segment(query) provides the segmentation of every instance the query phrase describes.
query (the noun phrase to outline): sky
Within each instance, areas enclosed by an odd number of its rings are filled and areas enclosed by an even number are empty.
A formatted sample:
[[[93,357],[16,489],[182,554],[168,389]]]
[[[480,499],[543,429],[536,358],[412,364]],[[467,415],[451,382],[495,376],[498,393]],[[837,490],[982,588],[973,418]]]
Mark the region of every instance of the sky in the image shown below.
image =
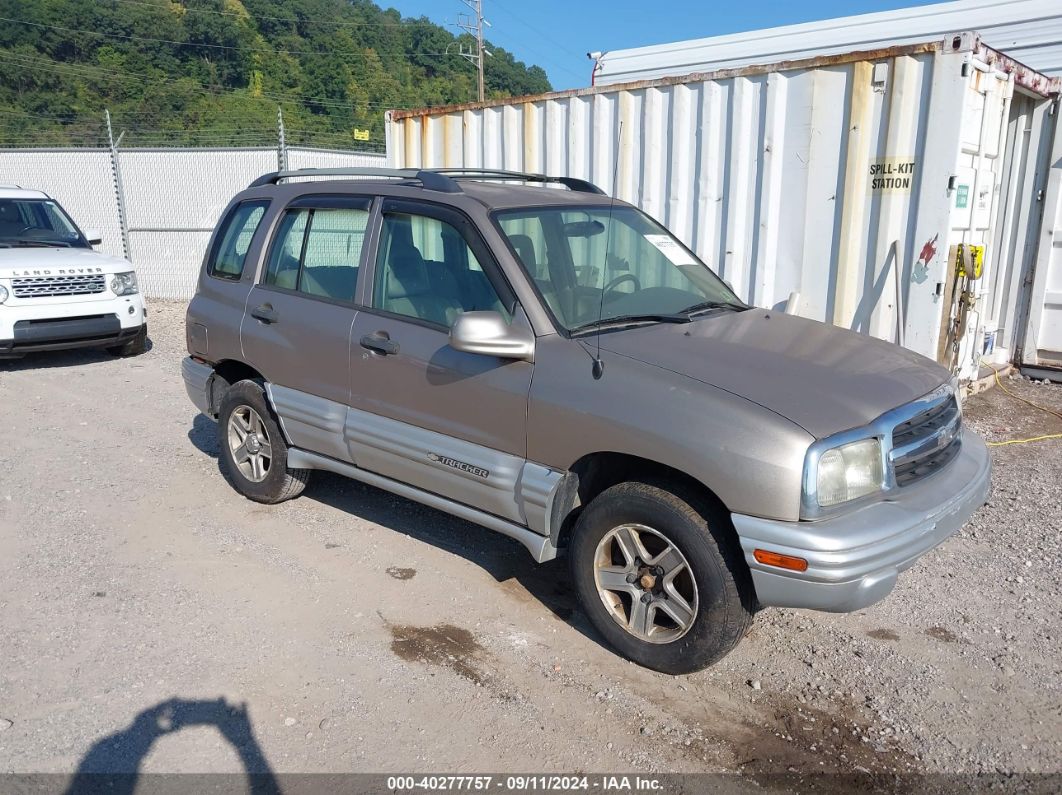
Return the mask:
[[[483,0],[484,16],[491,24],[486,37],[526,63],[543,66],[556,90],[589,86],[592,63],[585,53],[643,46],[850,15],[928,4],[928,0],[774,0],[729,0],[578,0]],[[403,16],[426,16],[438,24],[456,23],[458,15],[469,10],[462,0],[376,0],[380,6],[396,8]]]

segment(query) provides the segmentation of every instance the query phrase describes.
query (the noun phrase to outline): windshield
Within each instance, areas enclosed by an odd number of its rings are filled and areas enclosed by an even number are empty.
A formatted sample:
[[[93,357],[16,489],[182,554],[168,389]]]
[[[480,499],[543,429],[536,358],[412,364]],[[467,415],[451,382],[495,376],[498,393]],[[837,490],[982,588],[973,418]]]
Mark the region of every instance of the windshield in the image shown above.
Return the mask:
[[[57,246],[88,247],[88,243],[84,239],[75,225],[55,201],[44,199],[15,199],[5,198],[0,200],[0,246]]]
[[[551,207],[501,211],[494,216],[510,245],[559,323],[572,332],[622,321],[689,321],[697,312],[737,310],[747,308],[714,273],[667,230],[634,208],[619,205],[610,212],[608,205],[575,209]]]

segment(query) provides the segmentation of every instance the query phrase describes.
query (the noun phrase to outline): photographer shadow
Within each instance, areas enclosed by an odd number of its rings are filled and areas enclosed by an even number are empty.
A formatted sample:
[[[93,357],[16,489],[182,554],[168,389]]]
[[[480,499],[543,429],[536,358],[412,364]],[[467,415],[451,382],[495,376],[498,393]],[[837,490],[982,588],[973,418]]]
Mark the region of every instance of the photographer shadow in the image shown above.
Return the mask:
[[[254,734],[246,705],[231,705],[222,698],[211,700],[192,700],[173,698],[140,712],[129,726],[97,741],[83,757],[66,790],[66,795],[81,795],[85,793],[107,793],[111,795],[131,795],[136,791],[141,765],[157,739],[187,728],[203,726],[214,726],[233,748],[242,763],[247,781],[246,791],[259,795],[281,795],[279,784]]]

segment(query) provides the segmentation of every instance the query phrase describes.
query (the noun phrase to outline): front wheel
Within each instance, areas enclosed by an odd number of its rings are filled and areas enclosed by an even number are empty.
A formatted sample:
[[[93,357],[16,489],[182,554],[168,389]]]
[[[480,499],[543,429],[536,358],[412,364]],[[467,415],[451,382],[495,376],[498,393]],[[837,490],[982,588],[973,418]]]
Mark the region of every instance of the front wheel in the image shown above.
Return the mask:
[[[311,469],[290,469],[287,464],[287,446],[279,427],[270,410],[262,387],[254,381],[244,380],[234,384],[226,390],[221,402],[218,423],[218,438],[221,462],[224,473],[239,492],[250,499],[261,503],[278,503],[298,496],[305,489]]]
[[[590,502],[576,523],[569,551],[572,574],[581,604],[593,624],[622,655],[644,666],[670,674],[690,673],[713,664],[733,649],[749,629],[753,614],[752,589],[738,547],[724,531],[726,516],[696,499],[650,483],[626,482],[607,489]]]

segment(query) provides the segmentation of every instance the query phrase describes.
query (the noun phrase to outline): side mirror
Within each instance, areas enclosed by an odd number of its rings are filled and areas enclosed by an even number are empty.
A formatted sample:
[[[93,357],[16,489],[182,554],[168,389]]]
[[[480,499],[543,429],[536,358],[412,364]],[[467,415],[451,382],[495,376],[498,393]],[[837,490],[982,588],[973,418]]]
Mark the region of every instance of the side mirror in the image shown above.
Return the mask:
[[[531,330],[522,326],[509,325],[500,313],[495,311],[474,311],[460,314],[451,327],[449,338],[450,345],[453,349],[465,352],[515,360],[534,361],[535,338]]]
[[[102,243],[102,238],[101,233],[95,229],[89,229],[84,231],[84,235],[88,243],[93,246]]]

